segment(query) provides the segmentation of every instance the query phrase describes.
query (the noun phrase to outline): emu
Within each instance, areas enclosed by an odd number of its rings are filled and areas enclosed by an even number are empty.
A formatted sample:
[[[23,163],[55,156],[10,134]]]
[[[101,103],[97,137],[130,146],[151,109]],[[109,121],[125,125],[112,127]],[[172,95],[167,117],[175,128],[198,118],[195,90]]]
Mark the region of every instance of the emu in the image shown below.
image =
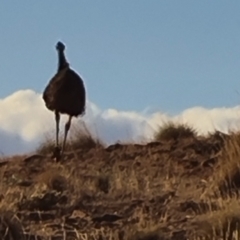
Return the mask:
[[[43,99],[47,108],[55,113],[56,129],[56,143],[54,151],[53,156],[58,161],[63,153],[65,148],[68,132],[70,128],[72,118],[75,117],[81,116],[85,114],[86,94],[84,83],[82,79],[75,71],[71,69],[67,61],[64,53],[65,47],[63,43],[59,41],[56,45],[56,49],[58,53],[58,67],[57,72],[52,78],[44,90],[43,95]],[[62,146],[62,150],[59,146],[59,134],[60,114],[65,114],[69,115],[69,118],[65,125],[64,137]]]

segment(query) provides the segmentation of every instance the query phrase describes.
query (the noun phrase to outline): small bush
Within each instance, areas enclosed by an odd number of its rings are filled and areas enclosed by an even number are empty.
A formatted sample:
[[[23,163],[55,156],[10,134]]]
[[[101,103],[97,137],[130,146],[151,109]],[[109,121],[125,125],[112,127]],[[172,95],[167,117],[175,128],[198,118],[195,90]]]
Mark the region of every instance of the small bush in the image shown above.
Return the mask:
[[[74,134],[71,135],[67,137],[67,140],[65,148],[66,151],[70,150],[71,151],[82,149],[89,149],[98,147],[102,147],[104,146],[102,142],[98,139],[93,137],[87,130],[88,129],[74,129]],[[45,141],[40,144],[36,151],[39,154],[47,155],[52,153],[55,147],[55,138],[50,138],[48,137]],[[60,147],[62,147],[63,139],[63,137],[59,139]]]
[[[195,138],[196,136],[196,131],[192,128],[188,126],[185,124],[175,124],[171,122],[163,125],[156,134],[155,136],[155,140],[159,141],[164,140],[162,141],[176,140],[180,138]]]
[[[66,149],[72,150],[85,149],[89,149],[99,147],[103,147],[103,145],[100,140],[97,139],[93,137],[90,133],[78,132],[76,132],[72,139],[68,139],[71,141],[69,141],[67,146]]]

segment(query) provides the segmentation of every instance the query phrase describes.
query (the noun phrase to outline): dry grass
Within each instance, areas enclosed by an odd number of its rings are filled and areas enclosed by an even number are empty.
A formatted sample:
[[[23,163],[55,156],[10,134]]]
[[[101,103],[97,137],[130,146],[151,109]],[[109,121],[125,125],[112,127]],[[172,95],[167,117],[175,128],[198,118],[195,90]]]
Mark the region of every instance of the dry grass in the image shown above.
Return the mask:
[[[213,181],[212,186],[213,190],[218,191],[222,196],[227,195],[231,195],[238,194],[238,190],[240,187],[240,132],[235,132],[237,133],[231,133],[230,137],[225,140],[225,143],[223,148],[221,152],[221,156],[219,156],[219,161],[213,176]]]
[[[240,133],[231,133],[228,137],[217,132],[205,138],[198,138],[193,130],[185,126],[178,128],[171,126],[159,139],[163,140],[178,139],[173,145],[171,141],[163,141],[140,145],[136,144],[117,144],[106,148],[100,143],[90,136],[86,142],[82,141],[82,134],[75,139],[76,143],[70,142],[65,159],[58,163],[53,162],[50,157],[37,155],[29,158],[19,156],[10,162],[0,165],[0,176],[2,180],[0,186],[0,217],[4,220],[0,224],[0,239],[7,239],[49,239],[53,236],[57,239],[85,239],[148,240],[223,239],[234,240],[239,239],[240,223],[239,175],[240,139]],[[38,151],[45,155],[51,150],[51,145],[45,142],[45,148]],[[9,235],[16,233],[22,234],[23,228],[25,238],[18,237],[14,238]]]
[[[193,222],[193,227],[199,236],[203,236],[210,239],[221,239],[221,237],[224,239],[240,239],[240,206],[239,199],[232,198],[226,199],[228,200],[223,200],[219,198],[218,201],[221,209],[214,211],[210,211],[205,214],[196,217]]]
[[[172,122],[168,122],[159,128],[159,129],[155,136],[155,140],[159,141],[163,141],[176,140],[186,138],[195,138],[196,136],[196,131],[191,127],[185,124],[176,124]]]
[[[66,150],[70,151],[74,151],[83,149],[88,150],[92,148],[100,147],[104,147],[104,145],[97,137],[93,137],[93,135],[88,131],[86,127],[73,127],[73,134],[71,134],[68,138],[66,145]],[[36,151],[39,154],[45,155],[50,154],[52,153],[56,143],[55,141],[56,140],[51,137],[47,137],[40,145]],[[60,143],[62,143],[64,138],[60,138]]]

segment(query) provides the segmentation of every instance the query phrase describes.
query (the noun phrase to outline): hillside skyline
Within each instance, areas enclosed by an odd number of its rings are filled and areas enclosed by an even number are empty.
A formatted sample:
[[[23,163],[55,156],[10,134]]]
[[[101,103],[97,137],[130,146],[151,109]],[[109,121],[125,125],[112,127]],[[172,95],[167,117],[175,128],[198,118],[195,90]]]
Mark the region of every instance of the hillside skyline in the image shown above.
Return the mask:
[[[135,111],[137,110],[125,111],[114,108],[108,108],[104,109],[100,107],[95,103],[87,99],[87,103],[86,114],[81,118],[73,118],[73,129],[70,130],[70,137],[78,129],[85,125],[90,134],[102,140],[106,145],[113,144],[117,142],[135,142],[142,143],[152,140],[159,128],[170,121],[179,124],[183,123],[195,129],[199,135],[204,135],[218,130],[227,133],[231,130],[239,130],[240,106],[213,108],[195,107],[186,109],[178,114],[170,114],[160,111]],[[0,108],[4,114],[0,114],[0,152],[4,155],[20,154],[21,153],[34,152],[39,145],[48,139],[55,139],[55,121],[52,112],[47,110],[42,99],[42,94],[30,89],[16,91],[5,98],[0,99]],[[61,119],[61,129],[63,129],[63,125],[68,118],[65,114]],[[64,133],[61,131],[60,136]]]

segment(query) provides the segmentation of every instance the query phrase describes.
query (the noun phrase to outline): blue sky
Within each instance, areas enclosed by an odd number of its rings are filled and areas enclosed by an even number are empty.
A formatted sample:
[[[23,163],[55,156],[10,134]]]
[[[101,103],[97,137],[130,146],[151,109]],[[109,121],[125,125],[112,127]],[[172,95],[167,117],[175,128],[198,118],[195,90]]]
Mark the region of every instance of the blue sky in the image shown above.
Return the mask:
[[[231,1],[220,0],[216,1],[203,0],[199,1],[185,0],[166,1],[158,0],[130,0],[112,1],[108,0],[94,1],[87,0],[83,1],[35,1],[25,0],[23,1],[1,1],[0,6],[0,99],[5,97],[20,89],[32,89],[37,92],[42,92],[48,81],[56,71],[57,59],[55,45],[58,40],[62,40],[67,46],[67,57],[72,67],[82,76],[86,83],[89,99],[103,109],[110,108],[141,111],[148,109],[176,113],[193,106],[202,106],[208,108],[237,106],[240,102],[240,73],[240,2],[235,0]]]

